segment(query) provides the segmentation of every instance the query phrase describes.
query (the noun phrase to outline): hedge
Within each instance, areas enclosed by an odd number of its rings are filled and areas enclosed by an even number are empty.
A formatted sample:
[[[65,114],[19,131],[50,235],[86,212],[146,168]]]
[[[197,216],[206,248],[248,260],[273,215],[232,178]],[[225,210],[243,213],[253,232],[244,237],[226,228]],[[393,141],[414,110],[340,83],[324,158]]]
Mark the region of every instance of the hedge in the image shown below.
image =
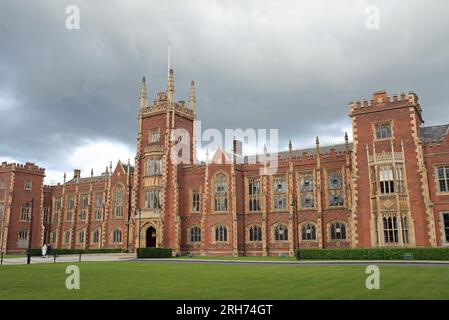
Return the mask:
[[[295,250],[295,255],[298,260],[449,260],[449,248],[377,248],[363,249],[355,248],[353,249],[303,249]]]
[[[168,248],[140,248],[138,249],[137,250],[137,258],[168,258],[172,257],[172,249]]]
[[[119,248],[114,248],[116,249],[52,249],[47,251],[47,255],[54,255],[55,253],[58,255],[80,254],[85,254],[106,253],[119,253],[123,252],[123,250]],[[31,255],[32,256],[41,256],[42,254],[42,249],[30,249],[32,250],[28,251]]]

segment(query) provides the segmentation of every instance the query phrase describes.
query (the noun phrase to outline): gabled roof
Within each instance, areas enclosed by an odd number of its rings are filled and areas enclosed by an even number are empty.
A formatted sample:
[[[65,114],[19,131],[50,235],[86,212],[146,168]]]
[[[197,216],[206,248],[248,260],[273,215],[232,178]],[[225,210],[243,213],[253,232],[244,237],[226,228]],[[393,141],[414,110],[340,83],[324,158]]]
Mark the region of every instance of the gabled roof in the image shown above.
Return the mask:
[[[420,136],[423,142],[438,142],[443,140],[448,133],[449,129],[449,124],[445,124],[441,125],[438,125],[425,127],[421,127],[420,134]]]
[[[131,165],[129,166],[130,170],[130,175],[133,175],[134,171],[134,166]],[[128,165],[126,164],[121,163],[126,173],[128,170]]]

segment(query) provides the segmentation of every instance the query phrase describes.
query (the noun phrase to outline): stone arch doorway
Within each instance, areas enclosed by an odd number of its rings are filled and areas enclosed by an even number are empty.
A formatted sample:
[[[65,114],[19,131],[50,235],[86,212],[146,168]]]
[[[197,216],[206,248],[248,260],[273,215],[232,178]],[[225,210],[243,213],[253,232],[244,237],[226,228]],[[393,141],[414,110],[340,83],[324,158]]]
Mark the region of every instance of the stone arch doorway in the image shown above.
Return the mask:
[[[156,230],[153,226],[149,226],[146,230],[146,247],[156,247]]]

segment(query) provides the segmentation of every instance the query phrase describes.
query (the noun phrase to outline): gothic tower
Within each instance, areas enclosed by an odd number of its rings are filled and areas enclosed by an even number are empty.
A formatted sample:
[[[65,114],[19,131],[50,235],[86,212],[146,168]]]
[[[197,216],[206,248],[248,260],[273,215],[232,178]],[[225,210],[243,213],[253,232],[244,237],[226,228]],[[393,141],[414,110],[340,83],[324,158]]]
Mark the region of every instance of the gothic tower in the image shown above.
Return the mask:
[[[175,253],[180,251],[180,239],[179,196],[178,175],[182,164],[192,163],[194,158],[194,135],[195,105],[196,101],[194,84],[192,80],[188,105],[183,100],[175,102],[174,96],[175,90],[173,69],[168,71],[167,91],[159,92],[151,104],[148,103],[145,78],[142,79],[140,93],[140,106],[138,116],[138,122],[137,149],[135,161],[133,207],[134,217],[135,242],[136,248],[151,247],[168,247],[174,249]]]

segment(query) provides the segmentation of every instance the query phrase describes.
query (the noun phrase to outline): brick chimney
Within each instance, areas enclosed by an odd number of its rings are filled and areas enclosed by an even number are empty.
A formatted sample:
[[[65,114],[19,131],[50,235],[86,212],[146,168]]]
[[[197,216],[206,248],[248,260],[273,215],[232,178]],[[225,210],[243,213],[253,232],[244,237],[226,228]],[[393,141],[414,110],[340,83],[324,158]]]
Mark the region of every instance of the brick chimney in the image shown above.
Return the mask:
[[[81,170],[79,169],[74,169],[74,174],[73,179],[79,179],[81,176]]]

